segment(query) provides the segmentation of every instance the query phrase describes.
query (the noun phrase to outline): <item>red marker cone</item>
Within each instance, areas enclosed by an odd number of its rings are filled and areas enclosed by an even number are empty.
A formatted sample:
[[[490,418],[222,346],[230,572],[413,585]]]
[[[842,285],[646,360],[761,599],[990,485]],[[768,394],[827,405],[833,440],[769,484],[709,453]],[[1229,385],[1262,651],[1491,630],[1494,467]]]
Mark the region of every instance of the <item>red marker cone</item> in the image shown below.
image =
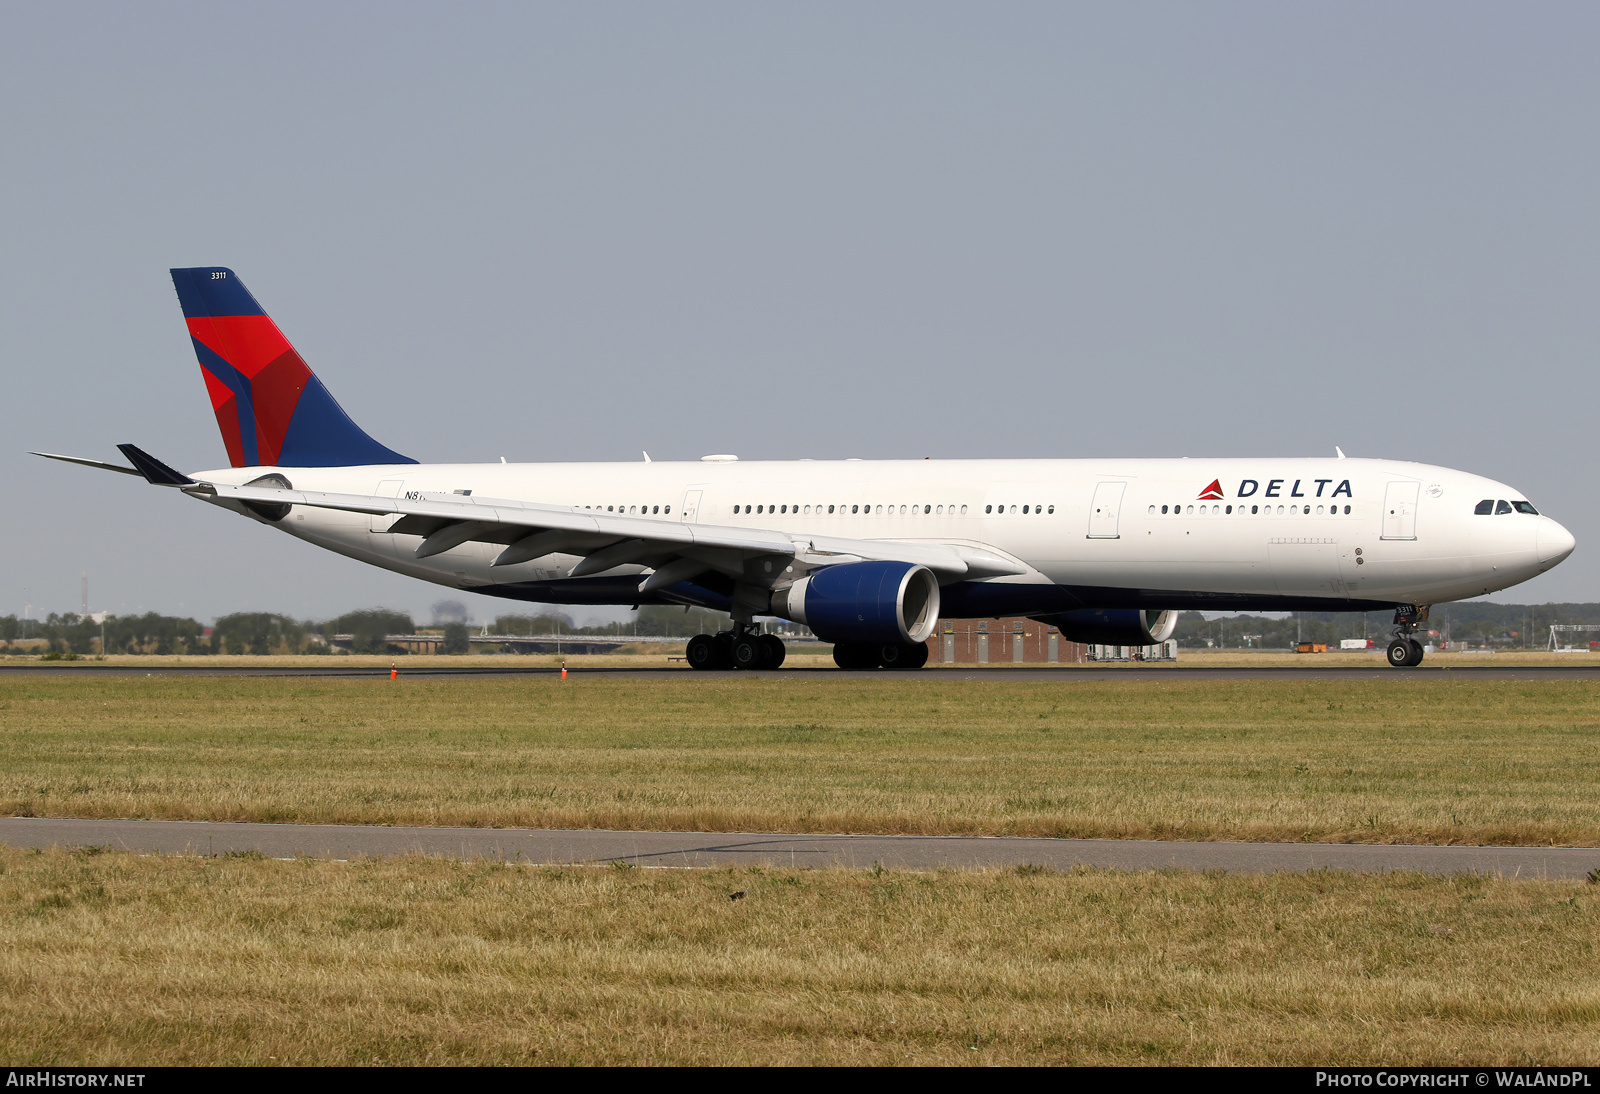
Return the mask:
[[[567,669],[564,660],[561,663],[560,676],[563,680],[567,678]]]
[[[391,667],[390,680],[396,680],[398,676],[398,671],[395,663],[391,663]]]

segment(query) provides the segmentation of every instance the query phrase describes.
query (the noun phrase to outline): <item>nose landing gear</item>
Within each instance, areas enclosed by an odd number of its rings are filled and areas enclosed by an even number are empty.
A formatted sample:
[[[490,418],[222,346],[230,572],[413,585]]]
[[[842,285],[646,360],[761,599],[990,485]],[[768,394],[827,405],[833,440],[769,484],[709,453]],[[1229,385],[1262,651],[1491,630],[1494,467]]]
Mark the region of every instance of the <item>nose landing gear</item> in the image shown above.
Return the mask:
[[[1414,667],[1423,660],[1424,652],[1420,643],[1408,637],[1397,637],[1391,642],[1386,651],[1388,663],[1394,667]]]
[[[1412,635],[1420,624],[1428,619],[1429,606],[1402,605],[1397,607],[1394,619],[1395,633],[1386,651],[1386,657],[1390,666],[1400,668],[1415,667],[1423,661],[1424,648]]]

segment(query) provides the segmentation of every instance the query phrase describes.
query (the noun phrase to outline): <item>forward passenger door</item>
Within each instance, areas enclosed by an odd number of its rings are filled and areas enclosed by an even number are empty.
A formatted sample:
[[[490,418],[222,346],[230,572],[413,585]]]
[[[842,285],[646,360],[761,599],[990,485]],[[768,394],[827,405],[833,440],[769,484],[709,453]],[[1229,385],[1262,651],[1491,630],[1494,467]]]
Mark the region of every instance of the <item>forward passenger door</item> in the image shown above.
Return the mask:
[[[1416,540],[1416,511],[1420,483],[1416,481],[1390,482],[1386,488],[1381,539],[1387,540]]]

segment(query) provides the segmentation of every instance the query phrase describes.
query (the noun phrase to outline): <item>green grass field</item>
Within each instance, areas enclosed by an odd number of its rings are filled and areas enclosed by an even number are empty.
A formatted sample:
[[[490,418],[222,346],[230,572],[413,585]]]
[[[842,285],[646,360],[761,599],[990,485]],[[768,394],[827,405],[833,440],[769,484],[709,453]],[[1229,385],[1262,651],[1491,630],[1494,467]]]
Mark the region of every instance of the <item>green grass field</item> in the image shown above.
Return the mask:
[[[54,816],[469,825],[1411,842],[1600,844],[1600,681],[1466,681],[1443,675],[1371,680],[1230,681],[1138,679],[951,680],[797,675],[789,678],[579,675],[570,678],[350,679],[0,677],[0,813]]]
[[[0,850],[0,1054],[9,1064],[840,1063],[1596,1064],[1600,1052],[1600,958],[1597,887],[1577,883],[1325,874],[1250,877],[1173,873],[564,869],[420,859],[351,863]]]

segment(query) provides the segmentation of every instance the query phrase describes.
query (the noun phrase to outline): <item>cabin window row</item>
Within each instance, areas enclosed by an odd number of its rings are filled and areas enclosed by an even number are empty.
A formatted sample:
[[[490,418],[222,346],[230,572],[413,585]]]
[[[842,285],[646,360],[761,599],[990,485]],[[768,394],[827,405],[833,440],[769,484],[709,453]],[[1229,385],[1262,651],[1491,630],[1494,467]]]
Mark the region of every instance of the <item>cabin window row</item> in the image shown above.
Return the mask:
[[[825,514],[848,515],[957,515],[958,508],[955,504],[947,505],[922,504],[918,505],[846,504],[831,505],[745,504],[733,505],[734,514],[819,515]],[[968,506],[961,504],[959,514],[966,515]]]
[[[1506,515],[1514,512],[1538,516],[1538,512],[1532,504],[1526,501],[1509,502],[1505,500],[1486,499],[1478,502],[1474,510],[1475,515]]]
[[[596,505],[590,506],[586,505],[582,508],[598,511],[613,512],[620,514],[647,515],[671,515],[671,505],[644,505],[628,506],[624,505],[606,506]]]
[[[1237,508],[1237,515],[1286,515],[1313,515],[1312,505],[1266,506],[1250,505],[1247,510],[1245,506],[1186,505],[1159,505],[1159,515],[1177,515],[1234,515]],[[1314,511],[1316,515],[1340,515],[1341,510],[1339,505],[1316,505]],[[1146,511],[1151,516],[1158,515],[1158,507],[1152,503]],[[1353,512],[1351,505],[1344,505],[1342,511],[1345,516]]]
[[[1020,506],[1020,513],[1024,515],[1038,515],[1053,514],[1055,510],[1055,505],[1046,506],[1025,504]],[[1005,504],[995,506],[986,505],[984,513],[989,514],[993,511],[995,515],[1008,515],[1008,510]],[[1019,511],[1018,505],[1010,505],[1009,510],[1009,515],[1017,515]]]

